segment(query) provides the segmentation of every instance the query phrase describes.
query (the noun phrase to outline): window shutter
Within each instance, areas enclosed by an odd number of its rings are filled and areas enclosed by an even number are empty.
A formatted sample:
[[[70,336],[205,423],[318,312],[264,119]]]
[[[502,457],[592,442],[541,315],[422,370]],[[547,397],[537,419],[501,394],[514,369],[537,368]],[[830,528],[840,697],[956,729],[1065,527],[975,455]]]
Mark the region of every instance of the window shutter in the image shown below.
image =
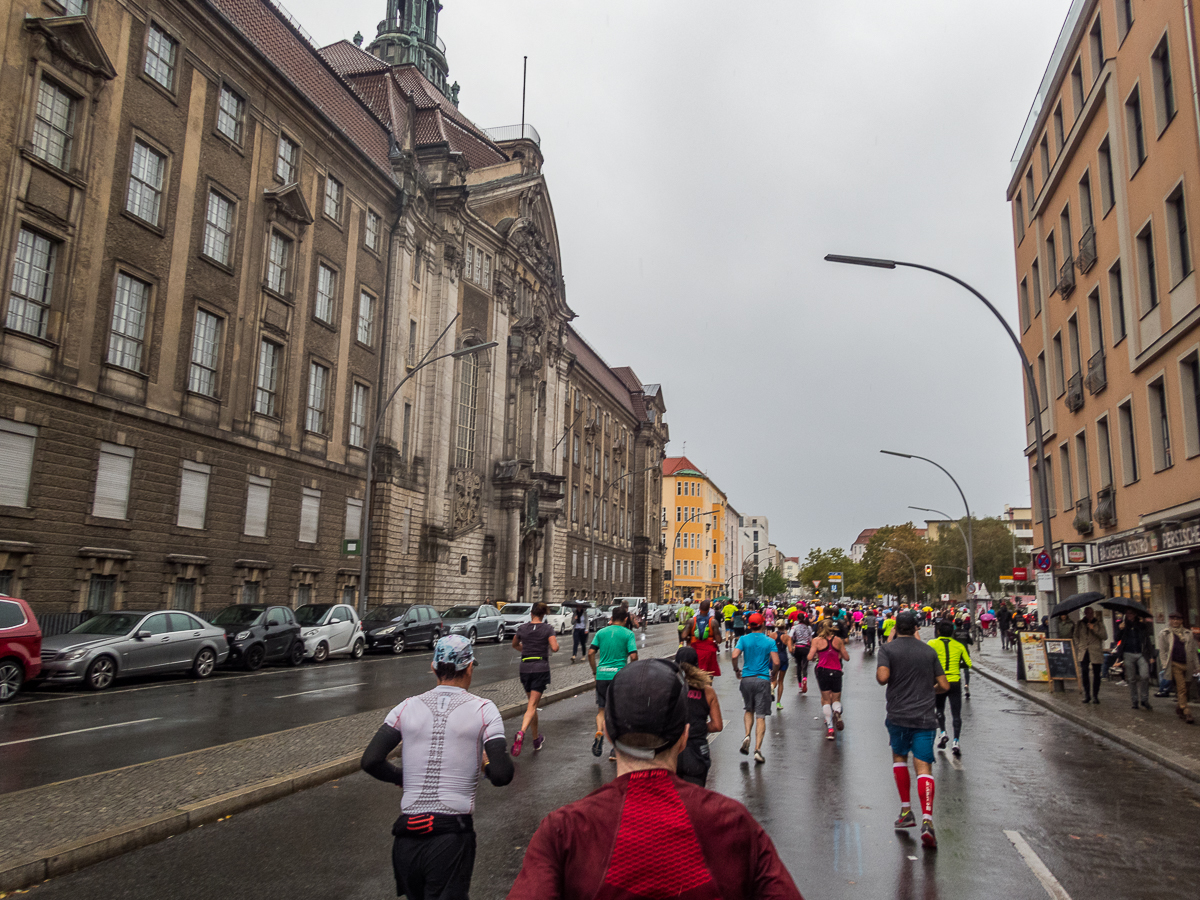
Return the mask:
[[[0,420],[0,506],[27,507],[34,448],[37,432],[36,427],[8,420]]]
[[[207,495],[211,470],[210,466],[189,461],[183,461],[178,509],[177,526],[202,530],[205,526]]]
[[[318,539],[318,526],[321,491],[305,488],[303,490],[300,520],[299,541],[305,543],[316,543]]]
[[[361,521],[363,505],[362,499],[354,498],[346,498],[346,518],[344,534],[345,540],[359,540],[361,536]]]
[[[250,476],[248,484],[244,533],[250,536],[265,537],[267,532],[267,518],[270,498],[271,480],[254,476]]]
[[[92,515],[99,518],[126,519],[132,471],[134,452],[132,448],[102,442],[99,457]]]

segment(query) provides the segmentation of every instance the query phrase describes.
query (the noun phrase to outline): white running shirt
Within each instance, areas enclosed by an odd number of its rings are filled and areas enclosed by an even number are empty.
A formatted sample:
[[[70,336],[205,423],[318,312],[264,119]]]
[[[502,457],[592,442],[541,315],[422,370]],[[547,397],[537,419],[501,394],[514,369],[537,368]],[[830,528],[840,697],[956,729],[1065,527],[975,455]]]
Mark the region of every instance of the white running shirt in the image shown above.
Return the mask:
[[[477,785],[481,772],[483,745],[490,740],[506,738],[503,722],[495,702],[473,695],[459,687],[440,685],[430,691],[404,700],[387,715],[384,723],[401,733],[403,785],[402,811],[409,814],[427,813],[461,815],[473,813]]]

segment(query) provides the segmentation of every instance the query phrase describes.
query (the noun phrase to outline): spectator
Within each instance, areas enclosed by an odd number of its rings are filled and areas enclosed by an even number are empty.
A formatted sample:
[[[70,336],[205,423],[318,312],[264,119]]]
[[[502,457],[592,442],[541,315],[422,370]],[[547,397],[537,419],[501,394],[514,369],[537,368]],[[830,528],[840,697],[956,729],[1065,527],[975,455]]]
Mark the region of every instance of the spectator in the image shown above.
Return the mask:
[[[1161,667],[1164,672],[1168,672],[1174,682],[1177,705],[1176,712],[1188,725],[1196,722],[1188,709],[1188,685],[1198,670],[1197,655],[1197,645],[1191,631],[1184,628],[1182,614],[1173,611],[1168,618],[1168,627],[1163,629],[1158,636],[1157,648]]]
[[[741,803],[681,780],[676,774],[678,757],[688,742],[688,706],[686,681],[675,663],[656,659],[630,663],[614,678],[605,713],[606,731],[618,750],[617,778],[583,798],[551,813],[541,822],[526,851],[522,867],[508,895],[509,900],[565,900],[569,898],[693,897],[732,900],[803,900],[769,837]]]
[[[1152,709],[1148,701],[1149,695],[1150,664],[1155,651],[1154,637],[1148,620],[1141,614],[1133,612],[1126,615],[1124,628],[1116,651],[1122,655],[1125,679],[1129,687],[1131,704],[1135,710],[1140,706],[1148,711]]]
[[[1108,634],[1102,621],[1091,606],[1085,610],[1084,617],[1074,627],[1075,652],[1080,666],[1081,680],[1085,703],[1093,702],[1099,704],[1099,691],[1103,661],[1103,646]],[[1089,682],[1089,665],[1091,669]]]

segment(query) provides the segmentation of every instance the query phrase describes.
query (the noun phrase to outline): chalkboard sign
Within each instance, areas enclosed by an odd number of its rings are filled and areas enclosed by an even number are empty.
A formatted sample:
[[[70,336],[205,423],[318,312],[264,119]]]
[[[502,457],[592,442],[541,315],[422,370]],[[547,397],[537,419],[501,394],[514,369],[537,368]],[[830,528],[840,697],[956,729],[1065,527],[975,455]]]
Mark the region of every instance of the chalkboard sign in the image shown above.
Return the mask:
[[[1044,644],[1047,663],[1051,680],[1079,680],[1079,674],[1072,639],[1046,639]]]

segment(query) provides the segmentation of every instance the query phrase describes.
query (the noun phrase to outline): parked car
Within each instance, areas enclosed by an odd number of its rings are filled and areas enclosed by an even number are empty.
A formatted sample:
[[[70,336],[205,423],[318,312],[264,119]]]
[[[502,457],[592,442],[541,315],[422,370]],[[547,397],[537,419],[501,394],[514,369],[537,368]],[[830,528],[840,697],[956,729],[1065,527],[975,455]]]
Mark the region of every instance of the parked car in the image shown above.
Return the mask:
[[[304,646],[300,628],[290,607],[236,604],[227,607],[212,619],[213,625],[224,629],[229,643],[229,664],[239,664],[250,672],[257,669],[267,662],[285,662],[293,666],[301,665],[304,657]]]
[[[42,638],[42,677],[46,683],[83,683],[93,691],[108,688],[117,677],[190,671],[194,678],[207,678],[217,665],[225,661],[229,653],[225,630],[218,625],[209,625],[190,613],[178,610],[145,612],[124,610],[97,614],[65,634]]]
[[[465,635],[473,644],[478,640],[490,638],[499,644],[504,638],[504,620],[496,607],[489,604],[456,606],[442,613],[442,619],[450,633]]]
[[[33,611],[24,600],[0,595],[0,702],[6,702],[12,699],[25,683],[37,677],[41,670],[42,633]]]
[[[554,604],[548,606],[548,611],[544,621],[554,627],[556,634],[561,635],[571,631],[572,626],[574,609],[566,605]]]
[[[347,604],[308,604],[295,610],[295,617],[300,626],[305,658],[310,658],[319,663],[333,656],[345,654],[356,660],[362,657],[366,644],[359,618],[355,610]]]
[[[518,627],[522,624],[530,622],[531,618],[532,603],[508,603],[501,612],[501,616],[504,622],[504,632],[506,637],[514,635]]]
[[[446,630],[442,618],[433,606],[418,604],[385,604],[369,611],[362,621],[368,649],[380,649],[399,654],[412,644],[424,644],[432,647]]]

